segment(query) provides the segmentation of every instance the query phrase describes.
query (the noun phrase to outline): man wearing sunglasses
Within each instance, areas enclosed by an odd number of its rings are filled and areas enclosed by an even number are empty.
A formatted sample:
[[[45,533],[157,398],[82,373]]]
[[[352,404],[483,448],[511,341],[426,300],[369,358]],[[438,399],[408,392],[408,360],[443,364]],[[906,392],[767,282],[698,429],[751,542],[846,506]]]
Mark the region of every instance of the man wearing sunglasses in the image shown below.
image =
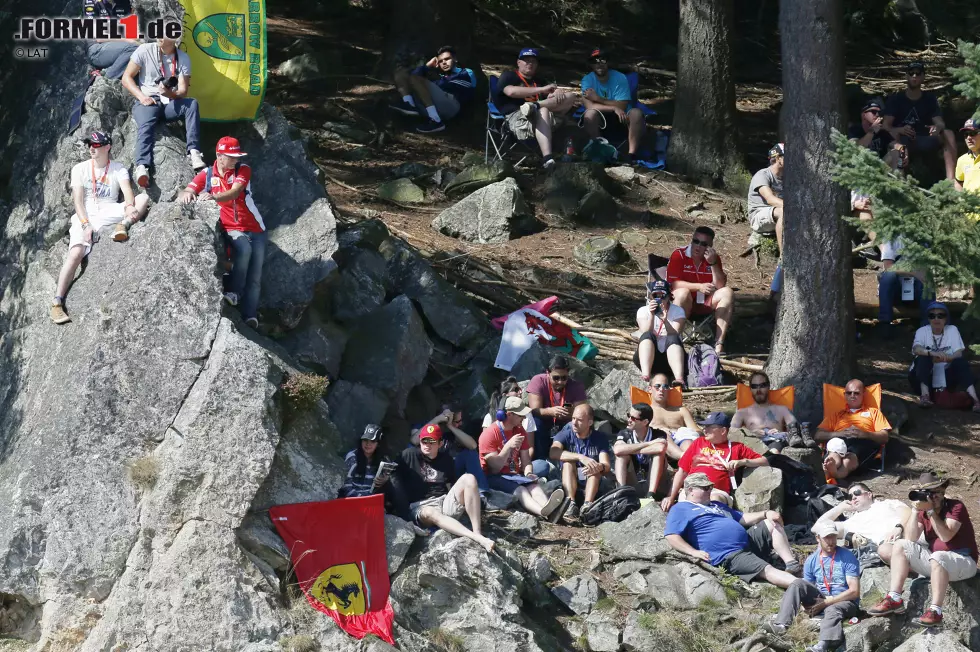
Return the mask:
[[[766,237],[775,235],[780,252],[782,252],[783,224],[783,191],[784,145],[779,142],[768,151],[769,165],[755,173],[751,179],[747,199],[748,205],[749,225],[752,230],[748,242],[749,246],[756,246]]]
[[[698,427],[689,409],[682,405],[676,407],[668,405],[668,397],[673,385],[669,383],[668,378],[664,373],[654,375],[650,385],[650,390],[652,401],[653,416],[651,426],[656,429],[661,429],[671,434],[667,444],[667,454],[671,459],[680,460],[686,450],[700,435]]]
[[[955,186],[958,191],[980,192],[980,138],[977,137],[980,130],[980,124],[972,119],[967,119],[960,131],[964,138],[968,151],[957,160],[955,175]]]
[[[889,97],[885,104],[884,115],[884,127],[896,141],[907,146],[910,155],[917,155],[942,150],[946,171],[946,177],[951,181],[955,179],[956,155],[955,137],[952,131],[945,128],[941,110],[935,93],[922,90],[925,72],[924,63],[915,61],[908,64],[906,71],[906,89]]]
[[[450,120],[458,114],[462,106],[472,101],[476,90],[476,79],[472,69],[458,67],[454,47],[446,45],[440,48],[435,56],[425,63],[410,71],[407,67],[398,67],[394,73],[396,88],[402,100],[389,106],[395,111],[413,117],[418,117],[424,113],[427,122],[415,130],[421,133],[433,133],[445,130],[445,121]]]
[[[108,133],[95,130],[82,141],[88,146],[89,160],[74,165],[69,176],[75,213],[70,219],[69,240],[69,249],[60,272],[54,297],[50,310],[50,317],[55,324],[64,324],[72,321],[64,308],[64,301],[77,269],[99,238],[99,232],[104,226],[115,225],[113,241],[124,242],[129,239],[128,228],[147,214],[150,197],[145,193],[134,195],[129,174],[125,166],[110,159],[112,140]],[[123,202],[116,201],[121,193],[123,197]]]
[[[627,77],[623,73],[609,68],[607,52],[599,47],[591,51],[589,60],[592,71],[583,77],[581,83],[583,102],[586,109],[582,119],[582,125],[591,139],[598,138],[601,131],[619,124],[628,128],[628,153],[622,160],[627,163],[631,162],[636,153],[645,132],[645,119],[641,110],[633,105]]]
[[[648,403],[638,403],[631,406],[626,416],[626,428],[618,433],[613,448],[615,459],[615,474],[618,486],[631,486],[635,488],[641,480],[647,481],[649,495],[652,499],[657,492],[662,478],[665,466],[665,456],[669,439],[665,431],[651,427],[653,408]]]
[[[553,436],[571,420],[573,408],[586,403],[587,398],[584,384],[570,377],[570,364],[567,357],[559,354],[551,359],[547,372],[533,376],[526,389],[528,406],[531,408],[536,427],[531,454],[532,460],[548,460]]]
[[[853,472],[861,465],[872,460],[882,445],[887,443],[891,425],[878,408],[864,406],[865,384],[857,379],[852,379],[845,386],[845,399],[847,407],[839,412],[826,418],[820,423],[815,437],[817,441],[829,441],[835,438],[841,438],[846,448],[846,452],[829,451],[824,464],[824,469],[828,477],[838,480],[845,478]]]
[[[781,405],[774,405],[769,402],[770,380],[765,372],[757,372],[750,375],[749,384],[755,404],[736,411],[732,421],[732,428],[743,428],[755,434],[775,452],[779,453],[786,444],[795,447],[817,447],[816,443],[806,431],[804,439],[797,420],[788,407]]]
[[[724,342],[732,315],[734,298],[731,288],[727,287],[727,275],[723,269],[720,256],[713,247],[714,231],[708,226],[698,226],[692,237],[691,244],[677,249],[672,253],[667,266],[667,280],[670,284],[673,296],[673,303],[683,308],[687,318],[715,313],[716,327],[715,350],[719,353],[723,352]]]
[[[875,495],[866,484],[859,482],[850,485],[848,492],[848,500],[843,501],[819,517],[813,529],[814,533],[820,523],[831,523],[836,529],[837,534],[849,547],[864,549],[868,547],[875,552],[881,544],[894,541],[901,538],[903,525],[911,513],[911,509],[902,501],[893,499],[877,500]],[[843,516],[848,517],[842,521],[837,521]]]
[[[884,104],[882,100],[876,97],[868,100],[861,111],[860,123],[852,125],[848,132],[848,137],[860,145],[874,151],[880,158],[885,156],[893,139],[889,131],[884,128],[884,119],[882,115]]]

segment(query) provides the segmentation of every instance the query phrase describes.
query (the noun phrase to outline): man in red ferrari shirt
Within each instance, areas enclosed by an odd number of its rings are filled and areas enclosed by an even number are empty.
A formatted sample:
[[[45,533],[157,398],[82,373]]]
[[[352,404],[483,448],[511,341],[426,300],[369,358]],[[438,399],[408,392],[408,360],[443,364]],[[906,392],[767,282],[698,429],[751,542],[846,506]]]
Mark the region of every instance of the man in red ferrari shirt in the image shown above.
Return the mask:
[[[251,169],[247,164],[239,162],[239,158],[246,156],[236,138],[226,136],[219,140],[216,149],[217,159],[215,165],[199,172],[178,197],[178,201],[185,204],[189,203],[201,193],[199,200],[213,200],[219,203],[221,227],[226,231],[231,248],[233,266],[229,291],[224,294],[225,300],[232,306],[240,305],[240,311],[248,326],[258,328],[257,311],[261,285],[261,279],[267,241],[266,227],[252,197],[250,185]]]
[[[713,484],[710,500],[723,502],[732,507],[732,494],[735,487],[735,471],[740,468],[766,466],[770,465],[768,459],[760,455],[740,442],[729,442],[727,437],[730,423],[729,417],[724,412],[713,412],[704,420],[697,423],[703,427],[704,434],[692,442],[679,461],[670,494],[661,503],[662,508],[666,513],[680,496],[680,500],[687,499],[681,493],[685,478],[691,473],[705,473]]]
[[[714,231],[706,226],[698,226],[695,231],[690,245],[675,250],[669,260],[666,279],[671,285],[674,304],[683,308],[687,317],[715,313],[716,325],[715,350],[719,353],[723,352],[724,341],[733,312],[734,295],[731,288],[727,287],[727,275],[724,271],[720,257],[713,247]]]

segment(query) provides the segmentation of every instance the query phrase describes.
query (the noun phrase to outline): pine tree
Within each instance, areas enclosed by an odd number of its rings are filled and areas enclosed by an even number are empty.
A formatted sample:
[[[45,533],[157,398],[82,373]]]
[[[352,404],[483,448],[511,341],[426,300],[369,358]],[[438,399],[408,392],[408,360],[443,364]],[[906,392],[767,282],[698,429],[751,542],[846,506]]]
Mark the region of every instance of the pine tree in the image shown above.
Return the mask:
[[[949,72],[960,82],[953,87],[966,98],[976,101],[980,100],[980,44],[975,44],[960,40],[957,45],[959,54],[964,58],[966,66],[950,68]]]

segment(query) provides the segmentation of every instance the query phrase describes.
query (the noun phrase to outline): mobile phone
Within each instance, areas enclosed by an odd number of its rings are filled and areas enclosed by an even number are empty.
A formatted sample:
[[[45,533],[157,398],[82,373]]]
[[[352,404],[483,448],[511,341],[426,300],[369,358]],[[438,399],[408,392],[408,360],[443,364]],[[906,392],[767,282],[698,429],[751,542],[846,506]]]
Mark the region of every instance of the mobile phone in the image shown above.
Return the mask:
[[[391,475],[397,467],[397,463],[389,462],[382,462],[379,468],[372,485],[373,489],[377,489],[382,484],[389,479]]]

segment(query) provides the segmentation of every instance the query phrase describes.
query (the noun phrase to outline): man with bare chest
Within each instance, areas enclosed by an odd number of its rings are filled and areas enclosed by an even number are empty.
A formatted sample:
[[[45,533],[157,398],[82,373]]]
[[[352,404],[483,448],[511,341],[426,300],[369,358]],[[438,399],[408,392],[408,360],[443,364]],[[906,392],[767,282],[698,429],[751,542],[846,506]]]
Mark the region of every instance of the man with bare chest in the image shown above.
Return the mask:
[[[661,373],[654,376],[651,382],[651,391],[653,415],[651,427],[655,429],[662,429],[670,433],[671,437],[667,441],[667,455],[675,460],[679,460],[689,445],[701,435],[689,410],[685,407],[668,407],[667,402],[668,393],[671,388],[670,383],[666,374]]]
[[[757,436],[774,451],[778,452],[787,445],[798,447],[808,447],[813,441],[808,432],[801,436],[799,423],[787,406],[770,404],[769,400],[770,380],[765,372],[756,372],[749,378],[749,384],[755,404],[736,411],[732,423],[732,428],[742,428]]]

